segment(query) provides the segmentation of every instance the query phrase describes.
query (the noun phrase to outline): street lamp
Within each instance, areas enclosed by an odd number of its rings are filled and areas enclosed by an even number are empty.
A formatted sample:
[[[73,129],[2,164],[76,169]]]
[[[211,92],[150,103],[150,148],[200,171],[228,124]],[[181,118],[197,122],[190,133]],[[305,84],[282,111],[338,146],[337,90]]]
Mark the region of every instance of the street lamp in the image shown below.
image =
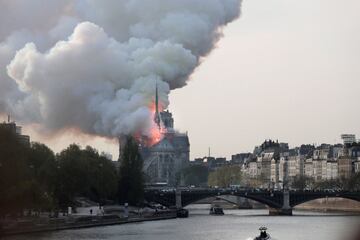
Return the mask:
[[[59,176],[59,172],[61,167],[60,166],[58,162],[56,166],[54,181],[55,191],[56,198],[59,199],[59,194],[61,186],[60,188],[59,183],[60,185]],[[56,206],[52,206],[55,207],[54,212],[54,217],[57,218],[58,218],[59,214],[59,210],[60,206],[58,199],[57,202]],[[57,220],[56,223],[57,225]]]
[[[104,190],[103,187],[103,163],[99,163],[100,174],[99,195],[99,205],[101,211],[102,201],[102,191]]]

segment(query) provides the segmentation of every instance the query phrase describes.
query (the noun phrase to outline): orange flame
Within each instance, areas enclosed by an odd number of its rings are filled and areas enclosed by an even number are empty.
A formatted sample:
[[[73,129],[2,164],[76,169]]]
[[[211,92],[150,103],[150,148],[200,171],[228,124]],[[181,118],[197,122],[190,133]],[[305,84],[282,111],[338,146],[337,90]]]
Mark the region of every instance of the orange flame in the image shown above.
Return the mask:
[[[156,110],[156,106],[155,101],[152,101],[150,105],[149,104],[149,108],[152,114],[155,114]],[[160,102],[159,101],[158,107],[158,111],[161,112],[164,110],[164,107],[162,103]]]
[[[163,137],[163,130],[161,125],[159,129],[159,126],[154,122],[156,111],[156,106],[154,101],[153,100],[151,104],[149,107],[151,112],[152,122],[152,127],[150,131],[150,135],[148,143],[151,146],[159,142],[160,142]],[[163,109],[163,106],[160,102],[158,106],[158,110],[160,113]]]
[[[152,125],[150,131],[149,136],[143,136],[142,134],[138,133],[134,134],[134,136],[141,144],[145,146],[150,147],[156,144],[162,140],[164,134],[164,130],[162,126],[159,127],[155,122],[154,120],[155,118],[156,108],[154,100],[149,106],[149,108],[151,112],[151,119]],[[161,112],[163,108],[162,104],[160,102],[159,104],[159,112]]]
[[[150,134],[150,138],[148,144],[151,146],[155,145],[156,143],[160,142],[163,136],[162,132],[161,131],[156,124],[153,125],[156,125],[152,127]]]

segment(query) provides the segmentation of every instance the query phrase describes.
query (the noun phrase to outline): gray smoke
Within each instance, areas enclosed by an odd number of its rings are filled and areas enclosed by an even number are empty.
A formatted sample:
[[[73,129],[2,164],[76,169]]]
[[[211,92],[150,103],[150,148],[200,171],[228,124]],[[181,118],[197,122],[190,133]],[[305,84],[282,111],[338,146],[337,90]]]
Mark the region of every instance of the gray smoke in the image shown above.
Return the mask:
[[[201,61],[212,49],[221,36],[222,27],[239,16],[241,0],[108,0],[104,1],[92,0],[10,0],[0,0],[0,113],[9,112],[23,123],[39,124],[45,131],[54,132],[68,128],[78,129],[85,133],[107,136],[115,136],[132,133],[139,131],[143,134],[148,134],[153,124],[149,107],[154,97],[155,83],[158,83],[160,99],[165,108],[169,105],[168,96],[171,90],[185,86],[188,78]]]

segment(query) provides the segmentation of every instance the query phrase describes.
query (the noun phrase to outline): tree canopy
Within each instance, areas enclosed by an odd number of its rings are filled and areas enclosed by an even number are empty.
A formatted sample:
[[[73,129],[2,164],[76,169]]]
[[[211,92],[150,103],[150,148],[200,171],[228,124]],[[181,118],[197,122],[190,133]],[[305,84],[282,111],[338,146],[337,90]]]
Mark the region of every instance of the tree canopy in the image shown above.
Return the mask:
[[[228,187],[231,185],[240,185],[242,180],[242,176],[241,169],[239,166],[223,166],[213,172],[209,173],[208,184],[209,186]]]
[[[193,165],[183,169],[181,173],[183,178],[184,184],[187,186],[191,185],[198,186],[207,186],[208,179],[209,173],[208,169],[206,166],[198,165]]]
[[[117,187],[117,173],[111,161],[102,156],[94,149],[88,146],[83,150],[77,145],[73,144],[57,155],[57,176],[56,195],[60,205],[64,206],[71,205],[76,197],[86,197],[94,201],[101,203],[106,199],[113,198],[115,195]]]
[[[21,142],[16,133],[4,125],[0,125],[0,215],[17,214],[22,214],[24,209],[39,210],[48,210],[56,208],[64,208],[74,205],[75,197],[86,197],[94,201],[101,203],[108,199],[116,199],[118,174],[111,160],[99,154],[95,149],[88,147],[81,149],[78,145],[72,144],[56,156],[46,145],[34,142],[29,146]]]
[[[118,199],[120,204],[127,203],[134,205],[142,204],[144,195],[144,184],[143,161],[139,149],[138,143],[131,137],[127,137],[125,146],[124,147],[121,158],[121,163],[119,172]]]
[[[314,182],[313,178],[306,176],[296,176],[291,182],[291,187],[295,189],[302,190],[308,188],[312,189],[314,186]]]

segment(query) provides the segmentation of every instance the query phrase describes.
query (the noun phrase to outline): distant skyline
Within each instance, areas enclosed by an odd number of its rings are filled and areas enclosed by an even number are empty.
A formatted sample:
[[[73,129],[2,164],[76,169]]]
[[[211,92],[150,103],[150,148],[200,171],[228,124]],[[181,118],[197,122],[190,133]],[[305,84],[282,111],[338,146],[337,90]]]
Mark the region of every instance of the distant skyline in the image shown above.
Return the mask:
[[[191,159],[207,155],[209,146],[213,156],[224,156],[228,158],[233,154],[250,151],[266,139],[272,139],[287,142],[292,146],[297,146],[303,143],[334,143],[341,142],[340,135],[344,133],[353,133],[360,137],[359,121],[360,117],[359,105],[360,99],[360,17],[358,13],[360,9],[360,2],[352,0],[342,2],[331,0],[308,1],[270,0],[264,1],[252,0],[243,2],[241,18],[225,27],[224,34],[217,47],[209,56],[205,58],[192,76],[187,86],[171,92],[169,110],[173,113],[177,130],[188,131],[191,147]],[[107,141],[101,138],[81,137],[75,132],[67,133],[58,138],[45,139],[32,130],[32,126],[26,126],[23,131],[31,135],[32,140],[44,142],[57,152],[73,142],[83,145],[91,145],[102,151],[110,152],[116,158],[118,149],[116,141]]]

